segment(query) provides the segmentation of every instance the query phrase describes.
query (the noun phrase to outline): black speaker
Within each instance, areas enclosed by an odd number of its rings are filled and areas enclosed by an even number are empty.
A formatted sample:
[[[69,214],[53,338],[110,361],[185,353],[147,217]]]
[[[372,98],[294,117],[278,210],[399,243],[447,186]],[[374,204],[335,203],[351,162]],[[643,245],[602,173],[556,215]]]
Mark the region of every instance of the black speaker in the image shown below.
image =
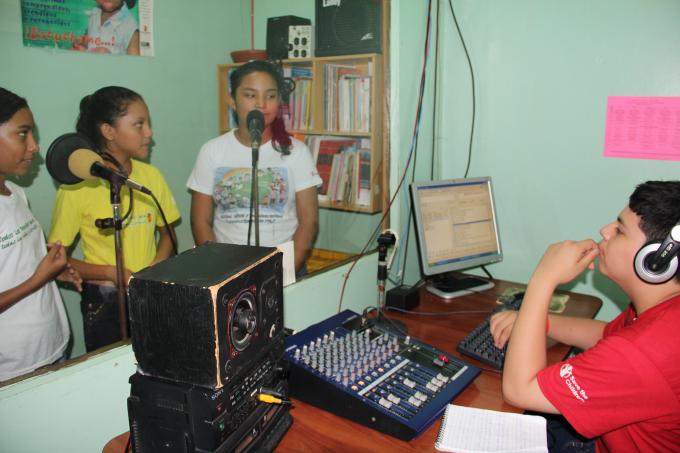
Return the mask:
[[[292,422],[287,405],[271,405],[257,401],[256,397],[261,387],[265,386],[273,391],[287,395],[287,382],[262,369],[257,367],[246,379],[219,390],[212,390],[188,384],[171,383],[136,373],[130,378],[131,389],[128,401],[128,416],[133,449],[134,453],[180,452],[252,452],[272,451]],[[269,444],[274,444],[268,448],[263,448]]]
[[[267,19],[266,49],[267,59],[284,59],[288,58],[289,42],[289,27],[299,25],[312,25],[309,19],[291,15],[285,16],[271,17]]]
[[[315,14],[316,18],[315,29],[315,56],[323,56],[342,55],[358,53],[381,53],[381,0],[344,0],[340,1],[322,0],[316,0]]]
[[[256,247],[214,243],[207,243],[133,274],[129,282],[129,308],[132,343],[140,374],[217,389],[222,387],[249,370],[267,345],[276,338],[283,328],[282,253],[275,248]]]

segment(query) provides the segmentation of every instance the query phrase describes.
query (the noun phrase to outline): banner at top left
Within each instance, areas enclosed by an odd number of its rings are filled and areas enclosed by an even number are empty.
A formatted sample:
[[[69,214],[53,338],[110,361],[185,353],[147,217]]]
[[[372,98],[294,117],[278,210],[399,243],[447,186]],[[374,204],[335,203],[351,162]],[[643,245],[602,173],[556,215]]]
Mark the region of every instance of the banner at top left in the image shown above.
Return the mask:
[[[35,47],[44,47],[94,53],[153,56],[153,0],[21,0],[23,35],[24,46]]]

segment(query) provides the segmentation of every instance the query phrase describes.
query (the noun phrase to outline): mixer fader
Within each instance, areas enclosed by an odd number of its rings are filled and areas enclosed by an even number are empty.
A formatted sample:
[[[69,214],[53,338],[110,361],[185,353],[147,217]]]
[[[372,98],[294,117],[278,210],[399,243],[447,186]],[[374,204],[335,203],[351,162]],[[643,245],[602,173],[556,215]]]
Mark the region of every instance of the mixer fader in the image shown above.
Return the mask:
[[[399,438],[409,440],[419,435],[441,415],[446,405],[477,377],[480,370],[440,350],[407,336],[399,336],[379,328],[364,324],[360,315],[349,309],[286,338],[286,356],[291,365],[289,382],[291,396],[346,418]]]

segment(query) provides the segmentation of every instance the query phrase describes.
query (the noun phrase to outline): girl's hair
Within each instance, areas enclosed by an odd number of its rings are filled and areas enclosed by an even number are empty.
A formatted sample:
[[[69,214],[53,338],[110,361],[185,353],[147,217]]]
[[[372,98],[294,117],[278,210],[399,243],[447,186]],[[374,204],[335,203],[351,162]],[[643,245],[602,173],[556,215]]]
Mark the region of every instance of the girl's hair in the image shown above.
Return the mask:
[[[3,124],[11,119],[17,111],[23,108],[29,108],[26,100],[10,91],[0,87],[0,124]]]
[[[281,103],[280,105],[288,101],[289,96],[294,86],[289,79],[284,78],[280,66],[267,61],[255,60],[247,63],[234,70],[230,75],[230,92],[235,99],[236,91],[241,84],[243,78],[248,75],[255,72],[263,72],[269,74],[275,82],[278,90]],[[279,113],[271,125],[273,134],[272,141],[273,147],[278,151],[285,155],[290,154],[290,149],[292,145],[291,137],[286,130],[282,116],[280,106]]]
[[[100,89],[90,95],[85,96],[80,103],[80,112],[77,120],[76,127],[77,132],[86,136],[93,142],[100,152],[104,151],[106,139],[101,134],[100,126],[105,123],[114,125],[118,119],[126,114],[128,105],[132,102],[137,101],[143,101],[141,95],[127,88],[115,86],[109,86]]]

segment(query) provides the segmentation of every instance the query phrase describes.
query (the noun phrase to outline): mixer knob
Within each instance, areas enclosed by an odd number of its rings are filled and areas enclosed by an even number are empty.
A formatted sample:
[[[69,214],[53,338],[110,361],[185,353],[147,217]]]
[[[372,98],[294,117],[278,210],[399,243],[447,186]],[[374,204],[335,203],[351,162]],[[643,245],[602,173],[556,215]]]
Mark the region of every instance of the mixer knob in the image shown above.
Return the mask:
[[[409,396],[408,402],[412,405],[418,407],[422,404],[422,401],[418,399],[413,396],[411,396],[410,398]]]
[[[416,398],[424,402],[427,400],[427,396],[419,391],[416,391],[416,392],[414,395]]]
[[[381,397],[378,403],[388,409],[392,407],[393,404],[389,401]]]
[[[445,383],[448,382],[449,378],[440,373],[438,373],[436,377],[441,381]]]
[[[400,398],[393,394],[388,394],[387,399],[395,404],[399,404],[401,400]]]
[[[429,381],[426,385],[426,388],[431,391],[436,393],[437,392],[439,391],[439,387],[435,385],[430,382]]]
[[[405,385],[409,387],[410,388],[414,388],[416,384],[417,383],[407,378],[404,378],[403,383]]]

